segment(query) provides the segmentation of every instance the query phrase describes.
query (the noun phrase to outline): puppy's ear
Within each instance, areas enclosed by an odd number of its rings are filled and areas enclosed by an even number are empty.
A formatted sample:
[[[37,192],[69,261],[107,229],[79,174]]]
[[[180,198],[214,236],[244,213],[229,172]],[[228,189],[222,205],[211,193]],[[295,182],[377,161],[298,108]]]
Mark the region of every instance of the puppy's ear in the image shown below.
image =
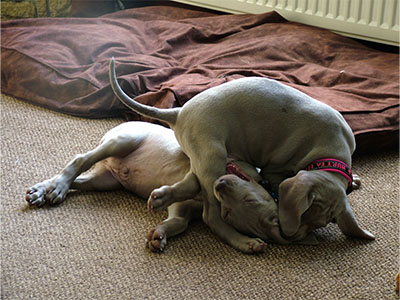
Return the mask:
[[[348,203],[347,198],[344,199],[345,204],[345,208],[341,214],[336,218],[336,222],[338,225],[343,234],[350,237],[363,238],[373,240],[375,239],[374,235],[372,234],[368,231],[360,227]]]
[[[279,206],[279,217],[281,229],[285,236],[293,236],[298,230],[300,226],[303,213],[311,206],[316,197],[315,193],[311,191],[312,185],[306,180],[298,180],[297,175],[295,177],[289,178],[282,182],[279,187],[279,193],[280,197]]]

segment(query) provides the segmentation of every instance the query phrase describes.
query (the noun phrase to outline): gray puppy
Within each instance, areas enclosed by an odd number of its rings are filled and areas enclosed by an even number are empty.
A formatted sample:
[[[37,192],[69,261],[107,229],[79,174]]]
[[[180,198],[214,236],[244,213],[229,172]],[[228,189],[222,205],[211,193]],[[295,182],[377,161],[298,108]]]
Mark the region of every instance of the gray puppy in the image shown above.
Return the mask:
[[[58,204],[64,201],[70,189],[104,191],[124,188],[133,192],[143,198],[147,199],[153,190],[161,186],[175,183],[183,179],[185,175],[190,169],[190,163],[188,158],[182,151],[174,136],[173,131],[162,126],[143,122],[126,122],[112,129],[104,135],[99,146],[83,154],[79,154],[57,175],[52,178],[39,183],[28,189],[26,199],[30,205],[42,206],[46,203],[53,204]],[[255,168],[243,162],[230,160],[226,168],[228,174],[218,179],[216,183],[216,190],[222,201],[222,216],[238,228],[242,228],[242,218],[256,208],[255,203],[263,203],[265,226],[257,235],[261,243],[265,246],[262,240],[287,243],[279,238],[279,228],[268,226],[268,219],[278,219],[277,205],[267,191],[257,183],[262,179]],[[192,219],[201,217],[203,202],[199,194],[191,199],[171,204],[168,208],[168,218],[147,233],[147,246],[153,251],[163,251],[167,243],[167,239],[184,231]],[[81,174],[93,166],[88,173]]]
[[[351,157],[355,149],[355,141],[352,131],[339,112],[297,90],[270,79],[252,77],[235,80],[207,90],[195,96],[181,108],[163,109],[143,105],[135,101],[123,92],[116,79],[114,58],[110,62],[110,77],[112,88],[120,100],[133,110],[141,114],[167,123],[172,128],[183,151],[190,159],[190,170],[183,180],[172,185],[154,190],[149,200],[149,207],[155,210],[164,209],[174,202],[187,200],[200,192],[204,193],[203,220],[221,239],[242,252],[253,252],[262,251],[266,248],[260,240],[241,234],[221,218],[221,206],[214,192],[214,184],[217,179],[224,175],[228,157],[234,157],[261,169],[261,176],[271,181],[274,189],[279,191],[279,220],[282,233],[281,238],[292,241],[303,239],[316,228],[324,226],[330,222],[336,222],[343,233],[349,236],[374,239],[373,235],[359,226],[347,201],[346,192],[352,186]],[[250,214],[244,220],[257,220],[255,232],[265,227],[262,219]],[[269,220],[274,223],[278,226],[278,220]]]

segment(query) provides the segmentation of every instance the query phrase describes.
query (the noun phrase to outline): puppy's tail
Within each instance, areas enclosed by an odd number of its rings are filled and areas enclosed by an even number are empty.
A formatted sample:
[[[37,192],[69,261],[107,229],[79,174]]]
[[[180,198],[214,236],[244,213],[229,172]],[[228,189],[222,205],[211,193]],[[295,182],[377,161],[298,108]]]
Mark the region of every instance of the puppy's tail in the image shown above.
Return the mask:
[[[181,108],[162,109],[142,104],[129,97],[121,88],[116,78],[115,63],[114,57],[110,60],[109,69],[109,74],[111,86],[114,92],[121,102],[134,111],[142,115],[165,122],[172,127],[176,124],[177,117]]]

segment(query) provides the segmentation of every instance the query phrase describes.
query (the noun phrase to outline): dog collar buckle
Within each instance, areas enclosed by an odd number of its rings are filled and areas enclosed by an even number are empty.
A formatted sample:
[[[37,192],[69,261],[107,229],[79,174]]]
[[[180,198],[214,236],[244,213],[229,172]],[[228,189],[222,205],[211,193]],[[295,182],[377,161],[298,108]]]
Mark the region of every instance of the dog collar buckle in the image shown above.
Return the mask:
[[[353,190],[352,186],[353,180],[353,176],[350,167],[345,163],[339,160],[331,158],[327,158],[329,159],[319,159],[314,161],[304,169],[307,171],[315,170],[319,170],[338,173],[344,176],[348,181],[348,187],[346,191],[346,194],[350,194]]]

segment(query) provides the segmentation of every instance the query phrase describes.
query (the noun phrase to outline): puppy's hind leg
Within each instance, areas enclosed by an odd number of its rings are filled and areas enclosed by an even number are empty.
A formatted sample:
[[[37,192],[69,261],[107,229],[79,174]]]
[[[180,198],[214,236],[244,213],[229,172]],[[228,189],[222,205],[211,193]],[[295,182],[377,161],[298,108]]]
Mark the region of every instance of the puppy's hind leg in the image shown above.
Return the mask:
[[[117,185],[114,178],[103,169],[96,169],[84,177],[76,178],[81,174],[86,171],[98,162],[110,156],[123,156],[133,151],[137,146],[137,142],[132,138],[128,136],[119,136],[117,135],[106,140],[94,149],[83,154],[79,154],[71,161],[67,165],[60,173],[52,178],[39,183],[33,186],[27,190],[25,200],[31,205],[40,207],[46,203],[53,204],[58,204],[63,202],[73,182],[77,179],[74,185],[75,189],[84,189],[88,190],[90,186],[95,187],[94,182],[100,179],[104,182],[108,182],[112,188],[116,188]]]
[[[74,189],[84,191],[109,191],[123,188],[119,181],[117,181],[110,171],[101,163],[103,162],[98,162],[94,167],[89,173],[80,175],[70,184],[70,189]]]

